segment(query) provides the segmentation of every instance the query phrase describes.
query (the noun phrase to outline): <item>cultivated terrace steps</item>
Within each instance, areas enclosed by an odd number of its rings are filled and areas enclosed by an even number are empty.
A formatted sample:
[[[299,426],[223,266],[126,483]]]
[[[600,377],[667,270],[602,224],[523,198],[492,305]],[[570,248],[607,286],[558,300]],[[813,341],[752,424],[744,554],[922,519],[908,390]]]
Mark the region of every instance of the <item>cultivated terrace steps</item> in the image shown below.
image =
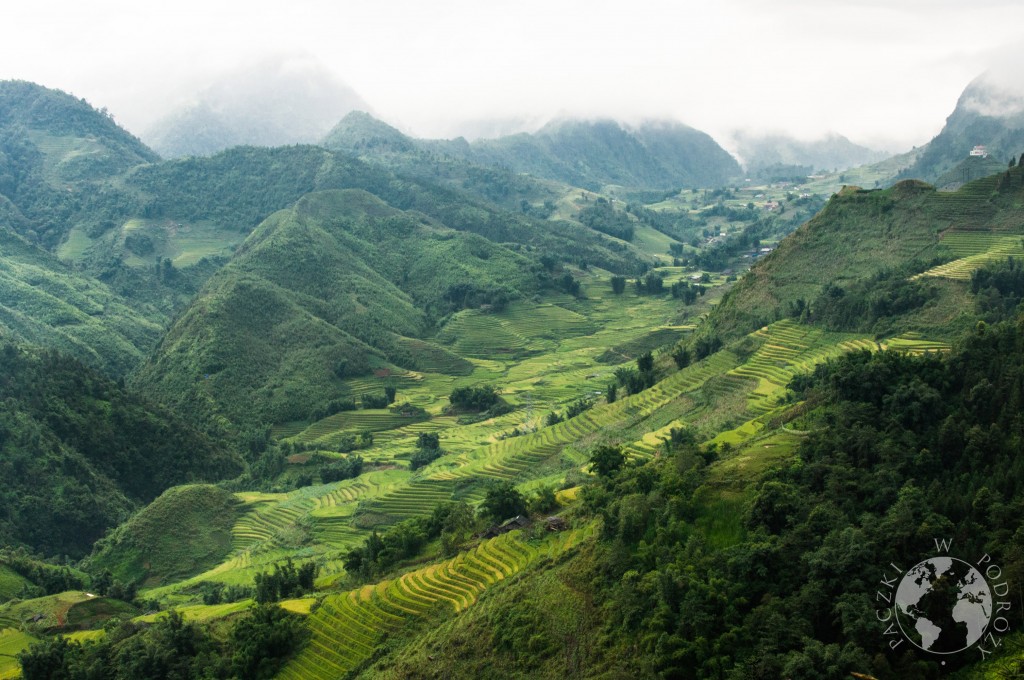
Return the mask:
[[[408,572],[394,579],[325,598],[307,620],[313,636],[309,643],[277,676],[286,680],[322,680],[341,678],[368,660],[385,637],[407,623],[434,611],[456,614],[473,605],[481,593],[489,587],[518,573],[540,559],[557,557],[593,534],[593,526],[555,534],[536,545],[524,540],[518,530],[482,542],[471,550],[446,561]]]

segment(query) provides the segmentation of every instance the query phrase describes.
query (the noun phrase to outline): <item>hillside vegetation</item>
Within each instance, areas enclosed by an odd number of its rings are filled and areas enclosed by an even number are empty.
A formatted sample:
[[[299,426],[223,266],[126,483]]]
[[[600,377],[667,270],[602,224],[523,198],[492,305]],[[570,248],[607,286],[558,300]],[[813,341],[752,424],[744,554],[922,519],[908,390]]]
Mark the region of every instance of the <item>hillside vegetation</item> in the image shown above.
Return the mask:
[[[311,193],[290,210],[276,214],[250,236],[234,260],[214,276],[165,337],[152,360],[140,369],[136,384],[166,401],[194,411],[200,408],[238,422],[279,422],[301,419],[328,402],[347,394],[341,380],[390,363],[408,369],[420,368],[413,345],[400,339],[422,337],[433,320],[466,306],[507,301],[540,288],[537,269],[527,258],[481,237],[452,230],[419,214],[400,211],[361,191]]]
[[[189,577],[216,565],[230,552],[232,545],[231,529],[236,519],[241,502],[228,492],[211,485],[190,485],[170,488],[109,535],[97,543],[88,562],[90,572],[109,571],[115,579],[124,583],[138,583],[144,586],[152,586]]]
[[[461,138],[454,140],[415,140],[363,113],[355,112],[341,121],[324,139],[325,146],[372,158],[389,159],[416,151],[440,159],[451,157],[485,168],[508,168],[515,172],[600,192],[605,185],[618,185],[633,189],[660,189],[721,186],[742,174],[738,163],[707,134],[678,123],[652,122],[635,127],[628,127],[611,120],[586,121],[569,119],[553,121],[536,132],[468,142]]]
[[[785,316],[825,312],[833,301],[851,292],[860,292],[860,306],[849,305],[844,324],[867,320],[866,331],[879,319],[900,316],[904,329],[952,334],[971,324],[969,313],[962,318],[963,306],[956,288],[949,288],[940,277],[904,284],[900,282],[937,264],[953,260],[965,252],[960,243],[973,243],[966,253],[987,252],[993,238],[1024,235],[1024,211],[1020,208],[1024,192],[1024,173],[1019,167],[967,184],[955,192],[940,192],[922,182],[904,181],[889,189],[868,191],[849,186],[831,199],[820,213],[784,240],[774,252],[757,263],[715,311],[709,327],[729,338]],[[899,286],[914,289],[909,296]],[[892,330],[883,323],[877,331]],[[847,304],[857,298],[846,296]]]
[[[0,375],[0,495],[0,541],[7,545],[26,545],[46,555],[65,554],[81,557],[104,532],[172,485],[195,479],[214,480],[239,473],[237,459],[219,442],[212,441],[163,408],[152,405],[76,361],[50,351],[27,350],[5,342],[0,347],[0,360],[5,368]]]
[[[124,376],[155,345],[161,332],[162,316],[154,310],[131,305],[103,283],[74,271],[48,253],[32,245],[0,223],[0,326],[9,340],[56,348],[112,376]]]

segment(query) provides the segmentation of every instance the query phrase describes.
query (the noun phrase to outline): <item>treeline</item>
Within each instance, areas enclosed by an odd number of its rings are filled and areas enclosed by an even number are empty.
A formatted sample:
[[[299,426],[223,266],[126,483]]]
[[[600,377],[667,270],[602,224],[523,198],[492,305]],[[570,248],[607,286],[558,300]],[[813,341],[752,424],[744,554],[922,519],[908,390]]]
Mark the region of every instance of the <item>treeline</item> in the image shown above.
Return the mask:
[[[440,538],[445,556],[453,555],[457,549],[473,532],[475,521],[473,510],[464,502],[448,502],[437,505],[429,518],[413,518],[397,523],[381,534],[375,531],[367,538],[362,546],[350,550],[344,559],[345,569],[350,575],[365,580],[387,572],[400,562],[416,556],[429,541]]]
[[[31,556],[23,549],[5,547],[0,549],[0,566],[7,567],[31,583],[18,597],[26,599],[72,590],[79,590],[84,588],[87,580],[83,572],[72,569],[66,565],[53,565]]]
[[[256,574],[254,581],[254,597],[257,603],[264,604],[272,603],[284,599],[300,596],[313,590],[315,580],[319,570],[315,562],[309,560],[296,568],[290,558],[282,565],[275,565],[273,571]]]
[[[224,679],[241,678],[259,680],[273,678],[284,662],[308,639],[309,634],[301,618],[274,605],[254,605],[242,616],[221,627],[205,626],[186,621],[177,611],[170,611],[151,624],[123,621],[111,626],[101,639],[84,644],[59,636],[54,636],[34,645],[18,656],[24,680],[37,680],[107,678]]]

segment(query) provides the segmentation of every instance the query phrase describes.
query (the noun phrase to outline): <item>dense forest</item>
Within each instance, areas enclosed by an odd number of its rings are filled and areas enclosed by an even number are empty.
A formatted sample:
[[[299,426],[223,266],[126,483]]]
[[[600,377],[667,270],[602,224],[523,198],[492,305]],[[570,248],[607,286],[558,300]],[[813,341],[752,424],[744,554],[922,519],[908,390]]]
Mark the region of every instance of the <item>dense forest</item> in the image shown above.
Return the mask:
[[[51,351],[29,350],[7,343],[0,343],[0,452],[0,541],[7,545],[27,545],[45,555],[81,557],[104,532],[126,518],[130,512],[151,501],[169,486],[195,480],[215,480],[239,474],[240,463],[224,442],[209,439],[165,408],[152,404],[70,358]]]

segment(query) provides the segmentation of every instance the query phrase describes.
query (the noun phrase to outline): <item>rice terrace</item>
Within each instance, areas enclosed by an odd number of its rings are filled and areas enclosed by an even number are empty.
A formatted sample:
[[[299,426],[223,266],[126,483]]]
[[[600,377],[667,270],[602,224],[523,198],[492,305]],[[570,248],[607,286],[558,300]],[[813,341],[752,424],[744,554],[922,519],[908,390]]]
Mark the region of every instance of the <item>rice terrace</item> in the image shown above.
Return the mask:
[[[127,13],[109,3],[12,6],[0,61],[0,680],[440,680],[449,678],[576,679],[1006,680],[1024,677],[1024,630],[1014,593],[1024,581],[1024,90],[1008,57],[966,84],[950,82],[1014,47],[1024,10],[1004,0],[975,6],[763,7],[731,0],[699,9],[653,0],[628,9],[549,3],[543,8],[448,7],[440,2],[355,9],[313,0],[301,9],[258,2],[224,16],[189,1]],[[916,576],[894,591],[878,588],[879,564]],[[960,572],[984,554],[987,589]],[[834,51],[861,65],[836,77]],[[29,81],[55,79],[77,94]],[[244,65],[271,44],[277,55]]]

